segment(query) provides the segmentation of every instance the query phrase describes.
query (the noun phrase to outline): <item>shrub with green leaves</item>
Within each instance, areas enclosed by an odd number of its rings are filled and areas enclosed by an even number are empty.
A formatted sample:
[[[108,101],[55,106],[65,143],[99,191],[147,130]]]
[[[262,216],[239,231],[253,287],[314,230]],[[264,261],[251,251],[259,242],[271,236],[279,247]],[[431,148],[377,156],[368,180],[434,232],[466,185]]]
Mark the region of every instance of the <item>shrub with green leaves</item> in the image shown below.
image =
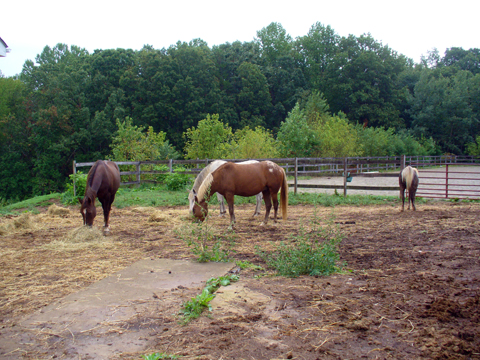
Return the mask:
[[[87,178],[87,174],[79,173],[69,175],[69,180],[66,185],[66,189],[64,193],[62,193],[61,198],[62,203],[68,205],[73,205],[77,203],[79,197],[83,197],[85,193]],[[75,181],[75,197],[74,194],[74,179]]]
[[[178,172],[182,172],[186,170],[183,168],[176,168],[173,173],[168,174],[165,178],[164,182],[166,185],[168,190],[176,191],[185,189],[187,185],[188,184],[189,184],[191,179],[191,175],[178,173]]]
[[[338,264],[339,260],[339,255],[337,251],[337,246],[341,241],[343,237],[331,223],[325,227],[319,227],[317,220],[312,220],[312,229],[308,231],[301,227],[299,235],[292,236],[289,244],[281,243],[272,254],[261,250],[257,246],[257,252],[262,259],[266,262],[268,267],[275,269],[279,275],[290,277],[297,277],[301,275],[309,275],[314,276],[321,275],[325,276],[340,271],[343,266]]]

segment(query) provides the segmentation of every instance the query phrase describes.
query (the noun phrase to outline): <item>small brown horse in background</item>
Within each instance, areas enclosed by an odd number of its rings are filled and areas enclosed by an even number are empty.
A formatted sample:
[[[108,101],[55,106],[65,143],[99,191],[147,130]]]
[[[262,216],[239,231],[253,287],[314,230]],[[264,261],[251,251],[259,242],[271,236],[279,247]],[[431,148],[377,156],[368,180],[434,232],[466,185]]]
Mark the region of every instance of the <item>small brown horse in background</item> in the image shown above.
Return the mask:
[[[81,205],[80,211],[83,218],[84,225],[92,226],[96,214],[95,199],[98,198],[102,205],[104,216],[104,233],[105,235],[110,231],[109,226],[109,216],[112,204],[120,184],[120,172],[118,166],[113,162],[109,161],[97,160],[88,173],[84,199],[78,198]]]
[[[273,201],[274,213],[274,221],[276,223],[278,207],[278,201],[277,194],[281,189],[281,197],[282,217],[285,221],[287,217],[288,189],[287,178],[284,169],[271,161],[264,161],[256,163],[239,165],[235,163],[229,162],[222,165],[216,170],[208,175],[204,180],[195,195],[195,204],[193,210],[194,217],[203,221],[208,213],[208,206],[207,202],[213,193],[219,193],[226,199],[229,209],[231,225],[233,226],[235,222],[234,207],[234,196],[237,195],[245,197],[253,196],[262,191],[266,209],[264,224],[267,224]]]
[[[410,208],[410,203],[411,203],[414,211],[416,210],[415,201],[415,197],[419,182],[418,171],[417,169],[410,166],[406,166],[400,173],[399,178],[400,192],[400,196],[402,200],[402,211],[404,211],[405,194],[405,190],[407,190],[408,198],[408,211]]]

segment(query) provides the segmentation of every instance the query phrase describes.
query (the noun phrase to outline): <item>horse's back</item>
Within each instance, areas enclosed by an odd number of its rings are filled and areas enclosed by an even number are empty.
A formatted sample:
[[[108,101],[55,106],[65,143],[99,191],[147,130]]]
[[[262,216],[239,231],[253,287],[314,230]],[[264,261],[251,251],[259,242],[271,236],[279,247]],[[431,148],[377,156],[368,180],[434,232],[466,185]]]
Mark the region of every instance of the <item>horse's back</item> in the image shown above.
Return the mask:
[[[118,166],[115,162],[107,160],[98,160],[97,162],[98,164],[94,176],[97,177],[97,176],[101,178],[101,188],[97,189],[99,193],[115,194],[119,188],[120,184],[120,171]]]
[[[253,196],[266,189],[269,188],[276,192],[281,188],[283,181],[283,173],[281,167],[270,161],[263,161],[247,164],[225,163],[215,172],[215,181],[220,183],[216,185],[220,187],[225,191],[231,191],[240,196]]]

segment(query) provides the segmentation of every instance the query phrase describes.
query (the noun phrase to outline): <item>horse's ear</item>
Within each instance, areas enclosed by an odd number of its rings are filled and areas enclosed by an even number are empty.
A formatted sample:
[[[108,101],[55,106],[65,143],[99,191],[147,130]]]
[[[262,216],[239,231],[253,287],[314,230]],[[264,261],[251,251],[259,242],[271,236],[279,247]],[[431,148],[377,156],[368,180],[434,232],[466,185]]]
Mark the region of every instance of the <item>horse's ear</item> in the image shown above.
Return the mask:
[[[83,199],[82,198],[78,198],[79,203],[82,205],[83,205]]]
[[[195,199],[197,194],[196,192],[193,188],[192,191],[192,193],[195,195]]]

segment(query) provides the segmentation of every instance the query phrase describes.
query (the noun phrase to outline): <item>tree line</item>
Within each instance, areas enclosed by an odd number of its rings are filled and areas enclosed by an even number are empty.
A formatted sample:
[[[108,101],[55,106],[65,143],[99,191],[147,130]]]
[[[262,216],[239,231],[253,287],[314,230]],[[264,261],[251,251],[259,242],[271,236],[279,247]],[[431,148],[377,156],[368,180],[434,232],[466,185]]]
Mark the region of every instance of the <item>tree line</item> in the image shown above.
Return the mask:
[[[293,39],[278,22],[259,30],[254,41],[227,43],[211,47],[200,38],[158,50],[146,44],[139,52],[129,49],[95,50],[92,54],[80,47],[60,44],[52,48],[47,46],[33,61],[27,60],[20,75],[13,77],[0,77],[0,199],[17,199],[62,190],[71,171],[72,160],[91,161],[102,158],[140,156],[128,147],[135,143],[150,144],[142,149],[158,159],[201,156],[209,146],[213,156],[258,157],[267,150],[288,156],[316,156],[324,154],[343,156],[370,156],[406,153],[463,153],[478,151],[480,100],[480,49],[449,48],[442,57],[437,50],[431,51],[418,64],[368,35],[341,37],[330,26],[314,23],[306,35]]]

